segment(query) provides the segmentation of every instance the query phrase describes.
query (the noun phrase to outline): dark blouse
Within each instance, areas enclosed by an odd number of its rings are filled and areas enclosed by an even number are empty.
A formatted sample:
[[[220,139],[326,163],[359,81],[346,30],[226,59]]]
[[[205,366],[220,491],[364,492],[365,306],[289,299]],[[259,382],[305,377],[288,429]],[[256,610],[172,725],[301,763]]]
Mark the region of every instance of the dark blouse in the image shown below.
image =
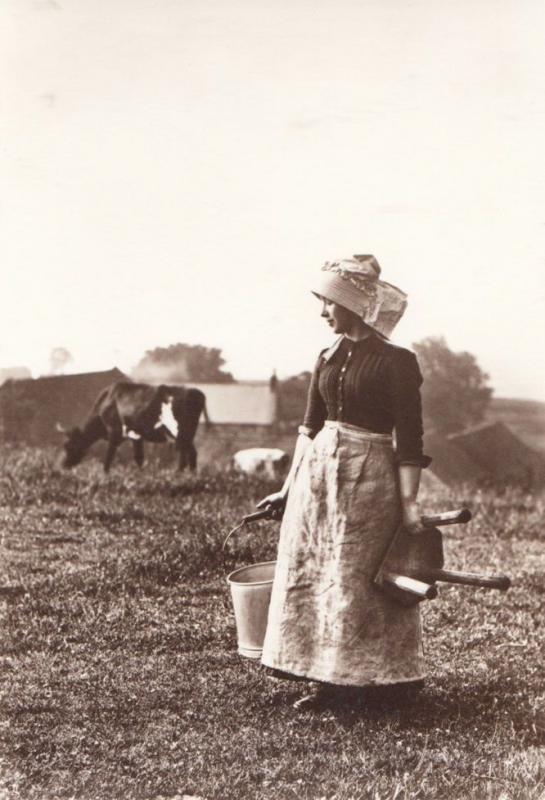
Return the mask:
[[[374,432],[391,434],[395,428],[396,457],[397,463],[406,463],[426,467],[432,460],[423,454],[423,433],[420,389],[422,378],[415,354],[374,334],[365,339],[353,341],[343,337],[332,347],[321,352],[312,377],[303,427],[313,437],[322,427],[325,420],[343,421]]]

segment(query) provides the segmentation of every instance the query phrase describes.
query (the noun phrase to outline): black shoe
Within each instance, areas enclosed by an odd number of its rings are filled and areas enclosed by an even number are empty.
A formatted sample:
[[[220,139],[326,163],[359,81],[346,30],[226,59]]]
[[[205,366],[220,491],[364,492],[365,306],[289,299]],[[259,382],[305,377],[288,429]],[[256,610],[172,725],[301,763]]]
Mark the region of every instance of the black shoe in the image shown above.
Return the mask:
[[[312,686],[309,692],[297,700],[293,704],[293,708],[299,711],[312,710],[318,710],[327,706],[331,698],[332,690],[333,687],[327,684],[319,684],[315,686]]]
[[[349,706],[356,707],[360,706],[362,701],[363,695],[360,687],[343,686],[325,683],[317,683],[308,693],[293,703],[293,707],[299,710],[333,708],[337,708]]]

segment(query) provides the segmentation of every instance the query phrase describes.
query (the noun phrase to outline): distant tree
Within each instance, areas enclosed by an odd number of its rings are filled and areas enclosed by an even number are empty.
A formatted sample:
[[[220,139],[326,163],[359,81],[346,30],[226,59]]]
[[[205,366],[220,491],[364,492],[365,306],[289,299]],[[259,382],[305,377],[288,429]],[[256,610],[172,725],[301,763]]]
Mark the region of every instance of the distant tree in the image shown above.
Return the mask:
[[[450,433],[458,431],[482,421],[490,402],[493,391],[487,383],[489,376],[481,370],[474,356],[468,352],[452,352],[443,337],[430,337],[413,344],[424,379],[422,390],[423,411],[426,429],[444,433]]]
[[[281,422],[295,425],[301,423],[305,412],[308,391],[310,384],[311,372],[305,371],[278,382],[279,418]]]
[[[50,367],[49,374],[55,375],[58,374],[62,374],[65,368],[69,363],[73,362],[73,358],[70,352],[66,348],[59,346],[52,349],[49,357]]]
[[[190,381],[207,383],[225,383],[234,381],[232,374],[221,369],[225,363],[220,349],[196,345],[178,343],[165,347],[158,347],[148,351],[132,371],[132,377],[137,380],[155,383],[184,383]]]

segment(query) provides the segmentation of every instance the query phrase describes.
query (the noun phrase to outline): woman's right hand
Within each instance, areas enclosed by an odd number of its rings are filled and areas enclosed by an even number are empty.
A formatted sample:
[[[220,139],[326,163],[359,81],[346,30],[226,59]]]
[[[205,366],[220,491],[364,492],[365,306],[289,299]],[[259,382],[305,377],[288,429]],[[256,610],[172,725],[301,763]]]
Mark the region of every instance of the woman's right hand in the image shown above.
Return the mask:
[[[256,506],[259,509],[263,509],[269,507],[275,511],[283,511],[287,498],[287,494],[281,491],[270,494],[257,503]]]

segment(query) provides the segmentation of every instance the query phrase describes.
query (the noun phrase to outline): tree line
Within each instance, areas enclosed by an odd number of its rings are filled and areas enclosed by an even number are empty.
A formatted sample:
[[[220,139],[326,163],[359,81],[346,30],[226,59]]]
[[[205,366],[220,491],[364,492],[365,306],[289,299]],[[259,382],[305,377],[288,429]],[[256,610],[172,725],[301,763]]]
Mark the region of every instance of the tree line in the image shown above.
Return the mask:
[[[424,380],[421,392],[422,398],[424,422],[426,430],[449,434],[479,423],[484,418],[492,396],[492,389],[488,384],[489,376],[480,368],[474,355],[468,352],[453,352],[443,337],[429,337],[413,344]],[[168,347],[160,347],[147,351],[133,371],[132,376],[137,380],[181,383],[194,381],[199,383],[214,382],[228,383],[234,381],[232,374],[224,370],[225,361],[220,349],[179,343]],[[311,373],[306,371],[278,382],[279,396],[279,417],[282,422],[298,424],[304,413]]]
[[[447,434],[462,430],[483,421],[494,391],[488,384],[489,377],[479,366],[474,355],[468,352],[452,352],[443,337],[429,337],[413,344],[424,380],[421,391],[425,431]],[[306,398],[312,373],[305,371],[280,382],[280,417],[284,422],[296,424],[301,420],[305,410]]]
[[[413,344],[424,380],[421,392],[422,396],[424,423],[427,431],[449,434],[479,423],[484,419],[493,391],[488,382],[489,377],[480,367],[474,355],[468,352],[453,352],[442,337],[429,337]],[[132,379],[143,382],[180,384],[189,383],[235,383],[233,375],[224,369],[226,363],[220,348],[177,343],[166,347],[157,347],[147,351],[129,374]],[[311,373],[305,371],[274,383],[278,388],[280,421],[288,425],[298,425],[304,414]],[[72,356],[64,347],[54,348],[51,354],[51,374],[59,374],[72,360]]]

